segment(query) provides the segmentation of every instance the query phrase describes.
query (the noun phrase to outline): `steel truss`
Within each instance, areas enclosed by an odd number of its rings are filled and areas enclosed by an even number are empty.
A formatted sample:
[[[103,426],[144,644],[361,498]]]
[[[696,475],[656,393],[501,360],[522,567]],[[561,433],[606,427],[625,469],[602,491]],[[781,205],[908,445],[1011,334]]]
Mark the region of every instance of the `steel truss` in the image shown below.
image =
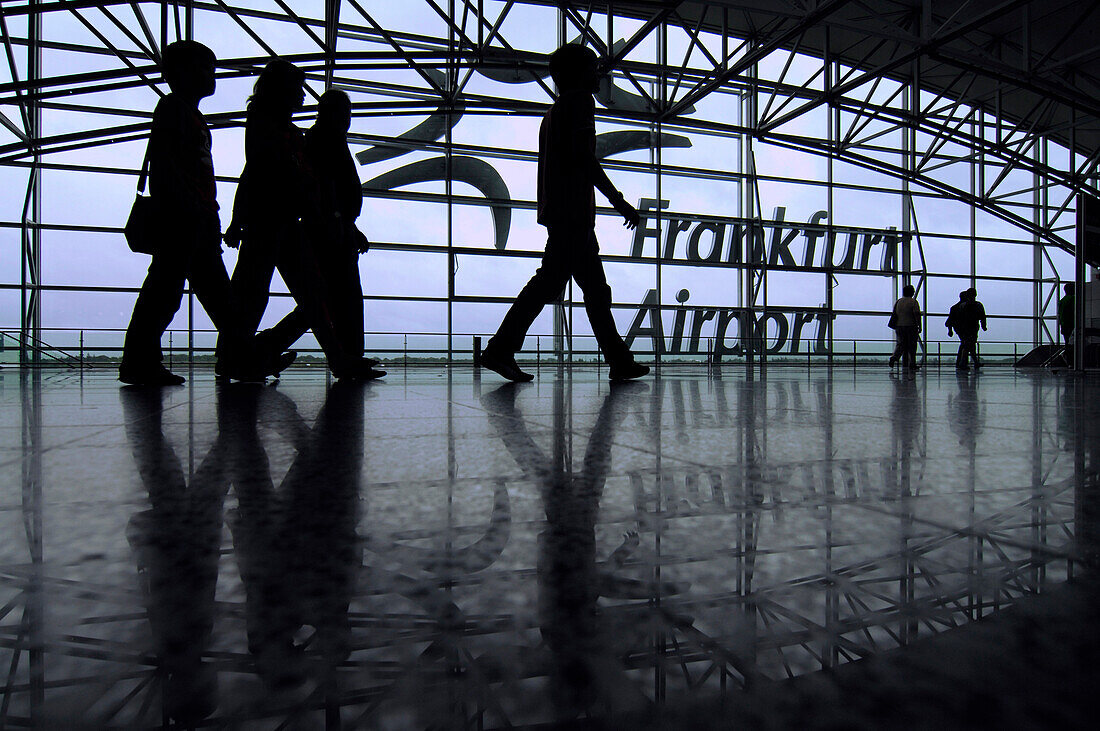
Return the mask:
[[[651,130],[705,133],[743,139],[745,166],[759,144],[821,155],[889,176],[903,193],[903,217],[923,259],[913,199],[941,196],[984,211],[1026,232],[1033,246],[1033,342],[1050,336],[1049,315],[1060,275],[1046,248],[1072,251],[1073,204],[1078,193],[1099,190],[1100,120],[1094,60],[1098,50],[1082,32],[1094,10],[1091,3],[1013,0],[972,4],[831,1],[809,2],[516,3],[481,0],[425,0],[418,6],[441,24],[437,34],[389,28],[360,0],[319,0],[314,4],[278,0],[267,10],[223,0],[5,3],[0,12],[9,78],[0,85],[0,123],[10,136],[0,144],[0,163],[28,170],[22,217],[2,224],[21,234],[21,330],[26,339],[41,339],[41,292],[49,286],[41,271],[41,232],[63,228],[41,219],[41,171],[54,169],[135,173],[133,167],[64,165],[51,156],[143,138],[148,129],[148,111],[113,107],[83,96],[143,87],[164,93],[155,64],[165,43],[194,34],[196,20],[219,14],[233,23],[263,54],[220,59],[220,78],[252,77],[269,56],[281,53],[308,71],[311,96],[333,83],[352,92],[356,115],[433,115],[399,137],[370,136],[372,160],[381,160],[412,150],[440,151],[449,203],[461,200],[450,190],[454,160],[460,153],[528,157],[524,151],[467,149],[453,143],[449,130],[463,113],[538,114],[552,94],[540,54],[524,48],[507,21],[520,5],[556,5],[557,33],[564,40],[583,40],[607,59],[614,83],[602,90],[603,118]],[[546,97],[534,100],[491,97],[469,91],[475,74],[540,86]],[[44,50],[85,54],[109,68],[46,76],[40,69]],[[44,135],[41,115],[55,111],[90,113],[87,129]],[[766,268],[745,265],[744,306],[767,309]],[[722,120],[695,111],[719,94],[741,99],[739,120]],[[41,33],[59,19],[74,21],[95,41],[82,42]],[[448,311],[455,300],[454,273],[457,254],[448,226]],[[273,44],[272,23],[302,40],[290,53]],[[244,110],[209,115],[215,128],[241,126]],[[928,267],[908,256],[896,280],[920,278]],[[725,175],[752,184],[756,173],[748,169],[699,172],[702,177]],[[828,116],[827,130],[808,136],[802,123],[822,111]],[[691,171],[663,166],[658,144],[647,172],[687,175]],[[748,191],[739,206],[745,218],[765,218]],[[973,253],[978,232],[972,227],[958,237],[971,245],[971,280],[976,276]],[[385,71],[414,71],[399,82],[379,81]],[[640,169],[630,163],[611,163],[621,169]]]

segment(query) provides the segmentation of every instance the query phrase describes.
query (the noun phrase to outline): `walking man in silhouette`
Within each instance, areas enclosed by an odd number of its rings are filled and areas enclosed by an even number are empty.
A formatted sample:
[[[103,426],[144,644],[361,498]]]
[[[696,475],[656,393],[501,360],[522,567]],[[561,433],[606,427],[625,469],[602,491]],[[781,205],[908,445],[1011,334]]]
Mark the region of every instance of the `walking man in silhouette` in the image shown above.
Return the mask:
[[[514,382],[529,381],[534,377],[518,368],[514,354],[521,349],[527,331],[544,306],[557,299],[572,276],[582,289],[587,313],[600,348],[610,367],[610,378],[617,381],[638,378],[649,373],[649,367],[638,364],[616,328],[611,311],[611,291],[606,281],[595,233],[595,188],[599,189],[624,218],[626,227],[634,229],[640,216],[611,182],[595,157],[594,94],[600,77],[595,53],[581,46],[570,44],[557,49],[550,57],[550,72],[560,94],[544,118],[540,130],[538,172],[538,222],[548,229],[547,245],[539,269],[521,291],[481,356],[481,364]]]
[[[194,41],[178,41],[164,48],[160,69],[172,92],[160,99],[154,111],[149,143],[149,175],[152,198],[156,203],[163,240],[152,260],[138,296],[125,337],[119,381],[136,385],[180,385],[186,380],[163,367],[160,340],[179,307],[187,279],[224,340],[219,368],[232,378],[263,379],[262,364],[248,362],[246,348],[252,340],[234,305],[228,276],[221,257],[221,233],[211,148],[211,135],[197,104],[215,91],[215,56],[209,48]]]
[[[903,368],[913,371],[917,370],[916,357],[918,338],[921,328],[920,322],[921,314],[919,303],[914,297],[915,289],[911,284],[905,284],[902,291],[903,296],[897,300],[894,306],[895,328],[901,350],[901,358]]]

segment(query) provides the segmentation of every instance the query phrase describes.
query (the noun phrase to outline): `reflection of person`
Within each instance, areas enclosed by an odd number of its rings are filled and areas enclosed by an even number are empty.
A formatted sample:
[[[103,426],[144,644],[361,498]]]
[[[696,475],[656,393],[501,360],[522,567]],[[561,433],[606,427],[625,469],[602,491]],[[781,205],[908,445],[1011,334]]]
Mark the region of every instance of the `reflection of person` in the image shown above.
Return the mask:
[[[347,611],[362,555],[357,536],[359,478],[363,455],[364,385],[344,380],[332,386],[312,430],[305,425],[291,400],[274,390],[241,388],[231,391],[233,414],[231,474],[240,507],[230,524],[247,597],[246,618],[249,649],[264,680],[275,687],[291,685],[301,680],[302,649],[293,640],[295,632],[305,623],[317,629],[317,643],[329,668],[344,660],[351,648]],[[267,454],[257,429],[260,420],[286,436],[296,448],[296,457],[278,489],[271,479]]]
[[[571,715],[599,701],[608,705],[629,704],[637,695],[616,656],[614,632],[602,622],[597,602],[599,595],[645,597],[658,593],[675,593],[683,588],[675,584],[632,581],[600,571],[596,559],[596,526],[601,496],[607,476],[616,429],[628,411],[632,398],[647,388],[642,384],[614,384],[603,402],[585,451],[582,471],[576,475],[569,470],[563,450],[548,458],[530,436],[522,415],[515,403],[517,385],[507,384],[481,397],[492,425],[525,475],[539,482],[546,514],[546,530],[539,536],[539,611],[542,635],[554,658],[553,681],[561,712]],[[638,544],[637,533],[629,533],[607,562],[609,569],[619,569]],[[562,409],[561,395],[556,393],[555,410]]]
[[[527,331],[544,306],[559,297],[571,277],[575,278],[584,295],[585,308],[597,341],[608,364],[612,381],[643,377],[650,369],[637,363],[617,330],[611,311],[611,290],[607,283],[595,234],[595,186],[604,194],[633,230],[640,220],[637,212],[611,183],[595,155],[594,102],[592,96],[599,81],[597,58],[591,50],[571,43],[558,49],[550,56],[550,71],[560,94],[544,118],[540,129],[538,183],[538,222],[547,228],[547,244],[539,269],[520,292],[482,354],[481,364],[513,381],[530,381],[534,376],[519,369],[514,356],[521,348]]]
[[[215,56],[208,47],[193,41],[178,41],[165,47],[160,68],[172,92],[160,99],[153,114],[149,144],[149,175],[151,196],[156,205],[162,243],[154,254],[136,302],[125,336],[119,381],[137,385],[180,385],[186,380],[163,367],[160,340],[179,307],[187,280],[225,341],[218,365],[226,375],[236,378],[263,378],[262,366],[246,362],[245,348],[251,334],[239,318],[231,294],[229,279],[221,257],[220,228],[211,145],[211,135],[197,104],[215,91]]]
[[[984,411],[979,402],[977,390],[978,377],[961,372],[957,376],[958,394],[948,396],[947,413],[952,429],[959,440],[959,444],[965,446],[972,454],[976,447],[977,437],[982,431],[984,419]]]
[[[261,72],[248,105],[245,135],[245,166],[235,200],[233,222],[225,240],[232,246],[239,241],[240,251],[232,279],[233,290],[241,309],[244,324],[252,333],[258,327],[268,302],[271,277],[276,267],[298,305],[304,308],[310,325],[336,377],[371,378],[382,374],[366,367],[357,356],[346,351],[337,334],[317,262],[307,248],[301,219],[316,215],[320,207],[318,188],[306,162],[302,134],[292,121],[292,112],[301,108],[304,97],[304,73],[283,59],[274,59]]]
[[[1058,302],[1057,311],[1057,318],[1059,330],[1065,344],[1068,348],[1072,343],[1072,337],[1075,325],[1075,286],[1073,282],[1065,284],[1063,289],[1064,295]]]
[[[890,465],[890,470],[894,475],[897,489],[903,494],[908,494],[911,488],[911,472],[914,449],[918,447],[918,438],[923,419],[921,402],[914,379],[892,377],[894,390],[890,409],[893,456]]]
[[[156,654],[166,680],[165,711],[170,718],[189,727],[211,714],[217,704],[217,681],[211,665],[203,662],[203,655],[211,643],[215,613],[215,588],[217,582],[224,498],[227,490],[226,445],[221,433],[187,485],[180,461],[164,437],[162,429],[162,390],[128,385],[120,391],[128,440],[152,508],[134,515],[127,527],[127,537],[136,557]]]
[[[355,223],[362,209],[361,182],[346,139],[351,120],[351,104],[346,92],[332,88],[323,94],[319,102],[317,121],[304,137],[305,159],[317,183],[319,207],[304,219],[312,253],[318,264],[329,302],[334,329],[349,357],[362,355],[364,345],[363,300],[357,257],[368,250],[370,244]],[[259,334],[258,341],[274,352],[286,350],[310,328],[308,309],[299,305],[276,326]],[[378,363],[369,358],[366,368]]]
[[[903,285],[902,296],[896,301],[893,311],[895,323],[895,328],[901,350],[901,358],[903,367],[914,371],[918,369],[916,362],[916,353],[919,335],[921,328],[921,311],[918,301],[914,298],[915,290],[911,284]]]

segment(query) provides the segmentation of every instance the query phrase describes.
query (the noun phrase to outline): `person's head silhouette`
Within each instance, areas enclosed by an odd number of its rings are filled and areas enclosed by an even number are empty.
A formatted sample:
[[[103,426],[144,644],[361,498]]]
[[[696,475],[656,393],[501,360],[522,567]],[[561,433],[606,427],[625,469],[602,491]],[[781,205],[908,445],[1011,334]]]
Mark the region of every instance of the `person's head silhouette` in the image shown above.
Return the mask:
[[[288,115],[301,107],[304,99],[304,72],[286,60],[277,58],[267,64],[257,79],[249,104],[249,108],[259,107],[275,113]]]
[[[575,44],[566,44],[551,54],[549,62],[550,75],[560,91],[581,91],[594,92],[599,78],[599,65],[597,56],[593,51],[586,47]]]
[[[214,65],[216,60],[215,54],[206,46],[193,40],[184,40],[175,42],[165,47],[161,59],[160,67],[164,79],[173,92],[196,102],[200,99],[213,94],[216,86]]]
[[[905,284],[902,289],[902,293],[904,297],[913,297],[915,294],[915,288],[910,284]]]
[[[344,91],[337,89],[329,89],[321,96],[318,106],[317,126],[324,132],[341,135],[346,134],[350,127],[351,119],[351,103],[349,97]]]

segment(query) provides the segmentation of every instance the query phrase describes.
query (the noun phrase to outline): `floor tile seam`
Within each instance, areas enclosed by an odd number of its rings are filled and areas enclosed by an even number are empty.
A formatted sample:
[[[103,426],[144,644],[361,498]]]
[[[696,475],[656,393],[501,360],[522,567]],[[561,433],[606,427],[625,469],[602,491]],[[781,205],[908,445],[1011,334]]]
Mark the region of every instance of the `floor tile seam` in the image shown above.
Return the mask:
[[[119,423],[104,426],[100,429],[60,443],[47,446],[37,451],[37,455],[44,455],[49,452],[55,452],[62,449],[71,449],[73,445],[90,438],[97,437],[120,429],[125,430],[126,423]],[[26,458],[26,451],[23,447],[23,454],[18,458],[6,461],[0,461],[0,468],[8,467],[23,462]],[[190,404],[189,400],[183,400],[161,411],[173,410]],[[153,417],[144,417],[141,421],[147,421]]]

